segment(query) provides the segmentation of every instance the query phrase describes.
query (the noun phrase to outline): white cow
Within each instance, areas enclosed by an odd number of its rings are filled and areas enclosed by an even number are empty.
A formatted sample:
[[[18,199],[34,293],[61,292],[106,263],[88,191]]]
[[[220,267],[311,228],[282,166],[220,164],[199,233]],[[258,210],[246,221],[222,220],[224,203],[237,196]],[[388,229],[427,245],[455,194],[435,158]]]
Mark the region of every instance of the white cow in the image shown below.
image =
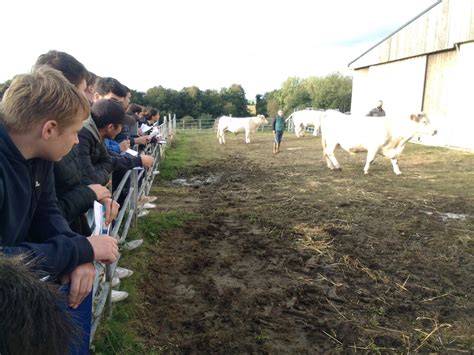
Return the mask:
[[[220,144],[225,144],[225,132],[227,131],[232,132],[236,134],[240,132],[245,132],[245,142],[250,144],[250,139],[249,134],[251,131],[254,132],[262,125],[269,123],[264,115],[259,115],[252,117],[237,117],[223,116],[219,118],[218,126],[217,131],[217,137]]]
[[[413,114],[397,119],[393,117],[373,117],[346,115],[335,111],[329,110],[322,118],[321,122],[323,153],[330,170],[341,168],[334,154],[334,150],[338,146],[351,153],[367,152],[367,158],[363,173],[368,174],[370,163],[373,162],[378,153],[390,159],[392,164],[394,173],[400,176],[401,172],[398,166],[397,158],[402,152],[407,142],[413,137],[420,134],[434,135],[438,132],[432,126],[424,113]]]
[[[310,110],[299,110],[301,111],[296,111],[291,114],[286,120],[287,121],[291,119],[293,120],[294,126],[295,136],[299,137],[303,136],[307,126],[313,126],[314,130],[313,135],[317,136],[320,125],[321,116],[325,113],[324,111]]]

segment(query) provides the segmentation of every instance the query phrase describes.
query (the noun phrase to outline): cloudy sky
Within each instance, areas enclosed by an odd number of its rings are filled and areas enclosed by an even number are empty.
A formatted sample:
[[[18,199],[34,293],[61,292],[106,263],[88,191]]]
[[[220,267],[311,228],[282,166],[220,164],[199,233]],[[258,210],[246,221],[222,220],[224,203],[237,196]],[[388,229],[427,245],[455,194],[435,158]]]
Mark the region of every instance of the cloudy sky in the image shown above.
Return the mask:
[[[242,85],[248,98],[276,89],[290,76],[305,77],[326,75],[336,71],[349,76],[348,63],[437,1],[433,0],[220,0],[93,0],[67,1],[43,0],[39,1],[9,0],[2,3],[0,15],[2,26],[2,49],[0,57],[0,82],[10,79],[16,74],[29,71],[37,56],[51,49],[69,52],[91,71],[101,76],[113,76],[131,88],[142,91],[157,85],[178,90],[188,86],[198,86],[201,90],[226,88],[235,83]]]

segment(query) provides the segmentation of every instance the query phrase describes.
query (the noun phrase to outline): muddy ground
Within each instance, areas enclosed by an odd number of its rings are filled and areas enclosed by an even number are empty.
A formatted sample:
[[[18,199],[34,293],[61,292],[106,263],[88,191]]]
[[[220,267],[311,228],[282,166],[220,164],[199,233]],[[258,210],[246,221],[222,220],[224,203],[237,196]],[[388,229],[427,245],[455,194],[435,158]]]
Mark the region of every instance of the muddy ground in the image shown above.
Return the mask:
[[[244,353],[293,354],[347,353],[470,353],[473,349],[474,309],[473,305],[474,277],[473,239],[474,233],[474,154],[409,144],[399,161],[403,176],[394,175],[389,161],[379,157],[373,165],[369,176],[363,175],[364,156],[335,152],[344,170],[336,172],[329,171],[323,161],[319,138],[308,136],[299,139],[285,133],[281,154],[271,154],[271,135],[264,133],[253,134],[251,144],[245,145],[241,136],[229,136],[225,146],[218,145],[214,135],[181,133],[177,137],[177,144],[192,144],[191,166],[179,176],[193,187],[161,179],[156,183],[155,190],[159,196],[159,207],[151,214],[175,211],[191,213],[197,217],[182,228],[163,234],[153,250],[153,257],[143,284],[143,306],[140,312],[140,332],[147,349],[169,353],[238,354]]]

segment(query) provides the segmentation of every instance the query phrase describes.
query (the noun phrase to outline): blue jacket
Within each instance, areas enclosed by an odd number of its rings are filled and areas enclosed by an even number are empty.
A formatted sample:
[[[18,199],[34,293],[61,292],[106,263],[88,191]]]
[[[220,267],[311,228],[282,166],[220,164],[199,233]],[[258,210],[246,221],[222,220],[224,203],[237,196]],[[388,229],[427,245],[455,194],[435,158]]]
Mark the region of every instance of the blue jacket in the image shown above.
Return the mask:
[[[93,261],[94,257],[93,249],[86,237],[72,232],[67,222],[58,209],[54,183],[53,168],[53,162],[37,159],[26,160],[10,138],[5,128],[0,125],[0,250],[5,254],[20,254],[25,253],[36,259],[35,268],[46,272],[54,277],[68,274],[78,265]]]

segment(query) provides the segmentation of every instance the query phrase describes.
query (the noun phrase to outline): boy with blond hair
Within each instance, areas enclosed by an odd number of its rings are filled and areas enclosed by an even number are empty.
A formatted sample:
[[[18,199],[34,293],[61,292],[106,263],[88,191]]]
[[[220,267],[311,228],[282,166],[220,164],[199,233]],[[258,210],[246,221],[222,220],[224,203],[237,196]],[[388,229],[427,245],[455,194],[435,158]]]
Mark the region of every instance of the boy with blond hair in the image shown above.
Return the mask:
[[[71,284],[71,291],[68,304],[75,309],[92,290],[93,282],[90,276],[92,260],[111,263],[117,259],[118,251],[116,239],[106,236],[94,236],[86,237],[73,232],[57,207],[53,173],[53,162],[58,161],[70,151],[74,144],[78,143],[78,132],[90,112],[89,105],[83,94],[58,71],[47,66],[40,66],[31,73],[17,76],[4,95],[0,108],[0,252],[9,255],[26,254],[35,260],[35,267],[47,273],[54,279],[69,279]]]

